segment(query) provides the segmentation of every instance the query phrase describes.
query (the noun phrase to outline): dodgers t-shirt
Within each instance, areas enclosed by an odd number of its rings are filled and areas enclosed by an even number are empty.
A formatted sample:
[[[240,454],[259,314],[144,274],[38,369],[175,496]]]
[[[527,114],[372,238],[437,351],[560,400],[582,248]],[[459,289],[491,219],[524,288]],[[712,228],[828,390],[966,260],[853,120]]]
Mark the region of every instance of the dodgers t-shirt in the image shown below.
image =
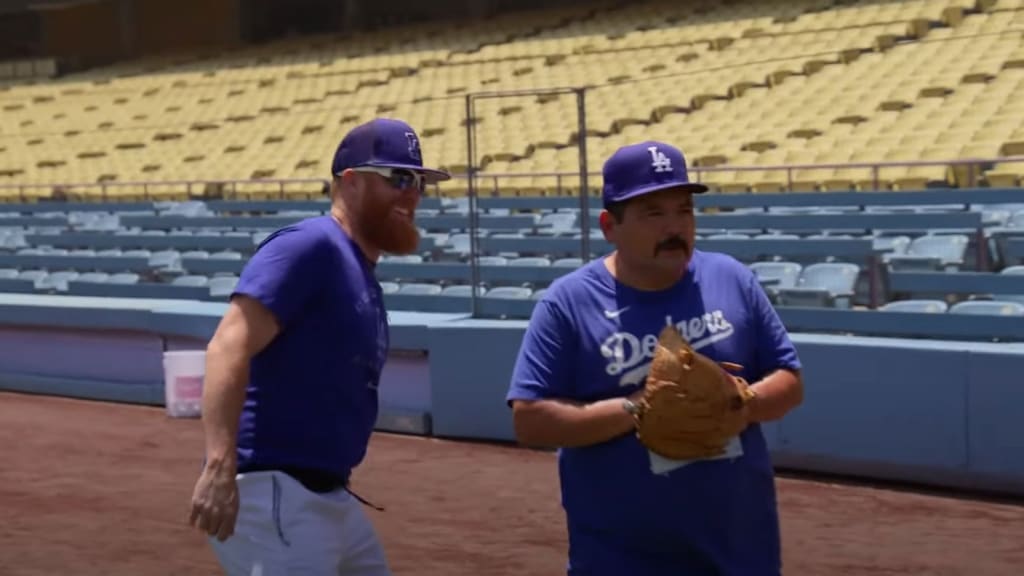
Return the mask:
[[[282,329],[273,341],[251,360],[250,377],[240,423],[237,448],[239,471],[249,467],[303,467],[345,476],[363,460],[377,416],[379,379],[388,352],[389,334],[381,287],[360,248],[330,216],[313,217],[280,229],[263,241],[244,268],[234,293],[258,299],[274,313]]]
[[[751,424],[733,445],[727,458],[684,463],[655,458],[631,433],[595,446],[560,449],[558,465],[570,539],[569,574],[586,574],[763,576],[780,574],[781,564],[773,471],[765,439],[758,424]],[[752,270],[729,256],[695,250],[684,278],[668,290],[642,292],[615,281],[600,258],[556,280],[535,309],[517,357],[507,399],[567,398],[588,402],[628,395],[642,387],[662,327],[673,324],[693,348],[713,359],[743,365],[742,376],[752,383],[779,368],[800,369],[796,351]]]

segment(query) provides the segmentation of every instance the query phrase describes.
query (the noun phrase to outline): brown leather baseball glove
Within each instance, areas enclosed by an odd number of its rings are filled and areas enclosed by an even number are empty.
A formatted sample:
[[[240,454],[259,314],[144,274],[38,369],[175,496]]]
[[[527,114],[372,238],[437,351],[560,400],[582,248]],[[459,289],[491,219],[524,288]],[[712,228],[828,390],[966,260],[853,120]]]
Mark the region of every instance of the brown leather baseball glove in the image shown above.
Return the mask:
[[[693,350],[673,326],[666,326],[661,332],[655,355],[647,376],[643,396],[637,404],[635,419],[638,439],[652,452],[669,459],[686,460],[715,457],[723,454],[730,440],[740,434],[748,424],[744,407],[754,396],[745,380],[730,374],[727,370],[738,371],[742,367],[732,363],[715,361]]]

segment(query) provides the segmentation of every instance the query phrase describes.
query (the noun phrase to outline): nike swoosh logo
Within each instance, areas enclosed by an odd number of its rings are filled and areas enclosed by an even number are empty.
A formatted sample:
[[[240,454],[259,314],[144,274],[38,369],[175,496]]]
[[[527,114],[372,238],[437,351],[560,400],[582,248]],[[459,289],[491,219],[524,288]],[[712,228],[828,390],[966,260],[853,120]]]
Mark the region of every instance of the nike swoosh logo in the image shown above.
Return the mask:
[[[612,320],[617,318],[631,307],[626,307],[619,310],[604,310],[604,315],[607,319]]]

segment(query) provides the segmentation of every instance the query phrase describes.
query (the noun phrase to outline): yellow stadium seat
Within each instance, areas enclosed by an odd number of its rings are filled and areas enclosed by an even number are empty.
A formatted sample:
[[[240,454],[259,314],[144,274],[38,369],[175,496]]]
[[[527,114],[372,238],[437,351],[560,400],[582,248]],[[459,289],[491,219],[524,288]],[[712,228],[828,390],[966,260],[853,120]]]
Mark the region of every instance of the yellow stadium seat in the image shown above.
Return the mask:
[[[41,185],[23,196],[44,199],[71,177],[79,186],[59,190],[82,200],[110,197],[180,199],[220,193],[242,198],[317,197],[337,139],[354,125],[379,115],[405,118],[422,133],[426,161],[461,173],[467,166],[465,95],[482,92],[586,86],[587,163],[594,173],[617,146],[649,137],[671,141],[699,164],[738,166],[744,171],[705,171],[700,177],[722,191],[902,189],[980,181],[997,186],[1020,181],[1019,165],[1000,164],[974,175],[972,165],[943,165],[958,158],[997,157],[1024,141],[1024,11],[1012,1],[916,0],[889,3],[810,0],[743,2],[645,2],[592,4],[509,13],[485,22],[416,24],[341,38],[299,38],[239,49],[200,61],[182,55],[153,58],[31,84],[13,83],[0,96],[0,183]],[[573,194],[579,191],[578,121],[575,97],[533,95],[476,101],[474,162],[486,174],[522,174],[491,179],[488,194]],[[887,161],[928,160],[941,163],[928,167],[757,169],[772,165]],[[466,181],[457,180],[440,187],[443,194],[465,194]],[[23,195],[0,187],[0,202]],[[306,179],[282,185],[277,179]]]

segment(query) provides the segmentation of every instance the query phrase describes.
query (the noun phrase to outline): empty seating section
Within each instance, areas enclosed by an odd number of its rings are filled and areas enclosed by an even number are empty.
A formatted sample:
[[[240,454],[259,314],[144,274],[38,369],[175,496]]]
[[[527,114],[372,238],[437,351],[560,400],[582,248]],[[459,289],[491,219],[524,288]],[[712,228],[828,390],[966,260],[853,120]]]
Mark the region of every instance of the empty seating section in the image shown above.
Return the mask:
[[[781,309],[832,309],[961,314],[1024,315],[1024,204],[1013,190],[980,190],[922,193],[916,192],[805,194],[716,195],[699,197],[699,248],[728,253],[751,267],[772,303]],[[2,205],[0,209],[0,291],[223,301],[232,291],[249,257],[268,233],[288,223],[325,212],[326,201],[219,201]],[[584,217],[570,197],[480,199],[476,266],[471,266],[468,200],[425,198],[417,217],[423,238],[416,254],[383,258],[376,269],[391,309],[433,312],[469,312],[475,284],[479,315],[526,318],[551,282],[583,264],[582,223],[590,222],[590,258],[598,257],[611,249],[596,227],[598,210]],[[915,207],[881,201],[908,202],[917,197],[923,200]]]
[[[903,2],[796,0],[663,2],[587,3],[568,8],[509,14],[483,22],[420,24],[342,39],[327,37],[296,39],[219,54],[198,54],[122,64],[65,78],[10,85],[0,92],[0,186],[0,200],[13,201],[50,197],[179,200],[219,193],[231,198],[317,197],[327,174],[330,154],[344,130],[377,115],[406,118],[422,133],[426,161],[462,173],[467,167],[464,93],[587,85],[587,160],[595,171],[614,148],[631,141],[657,137],[680,145],[703,171],[701,178],[724,191],[892,189],[1021,185],[1024,162],[873,169],[842,164],[894,161],[990,158],[1024,154],[1024,5],[1010,0],[915,0]],[[579,189],[578,178],[539,174],[578,171],[576,103],[571,95],[480,100],[476,106],[477,162],[483,169],[482,191],[502,195],[571,193]],[[440,193],[454,197],[466,192],[463,179],[442,186]],[[786,170],[769,167],[828,163],[828,168]],[[709,170],[722,164],[750,170]]]

